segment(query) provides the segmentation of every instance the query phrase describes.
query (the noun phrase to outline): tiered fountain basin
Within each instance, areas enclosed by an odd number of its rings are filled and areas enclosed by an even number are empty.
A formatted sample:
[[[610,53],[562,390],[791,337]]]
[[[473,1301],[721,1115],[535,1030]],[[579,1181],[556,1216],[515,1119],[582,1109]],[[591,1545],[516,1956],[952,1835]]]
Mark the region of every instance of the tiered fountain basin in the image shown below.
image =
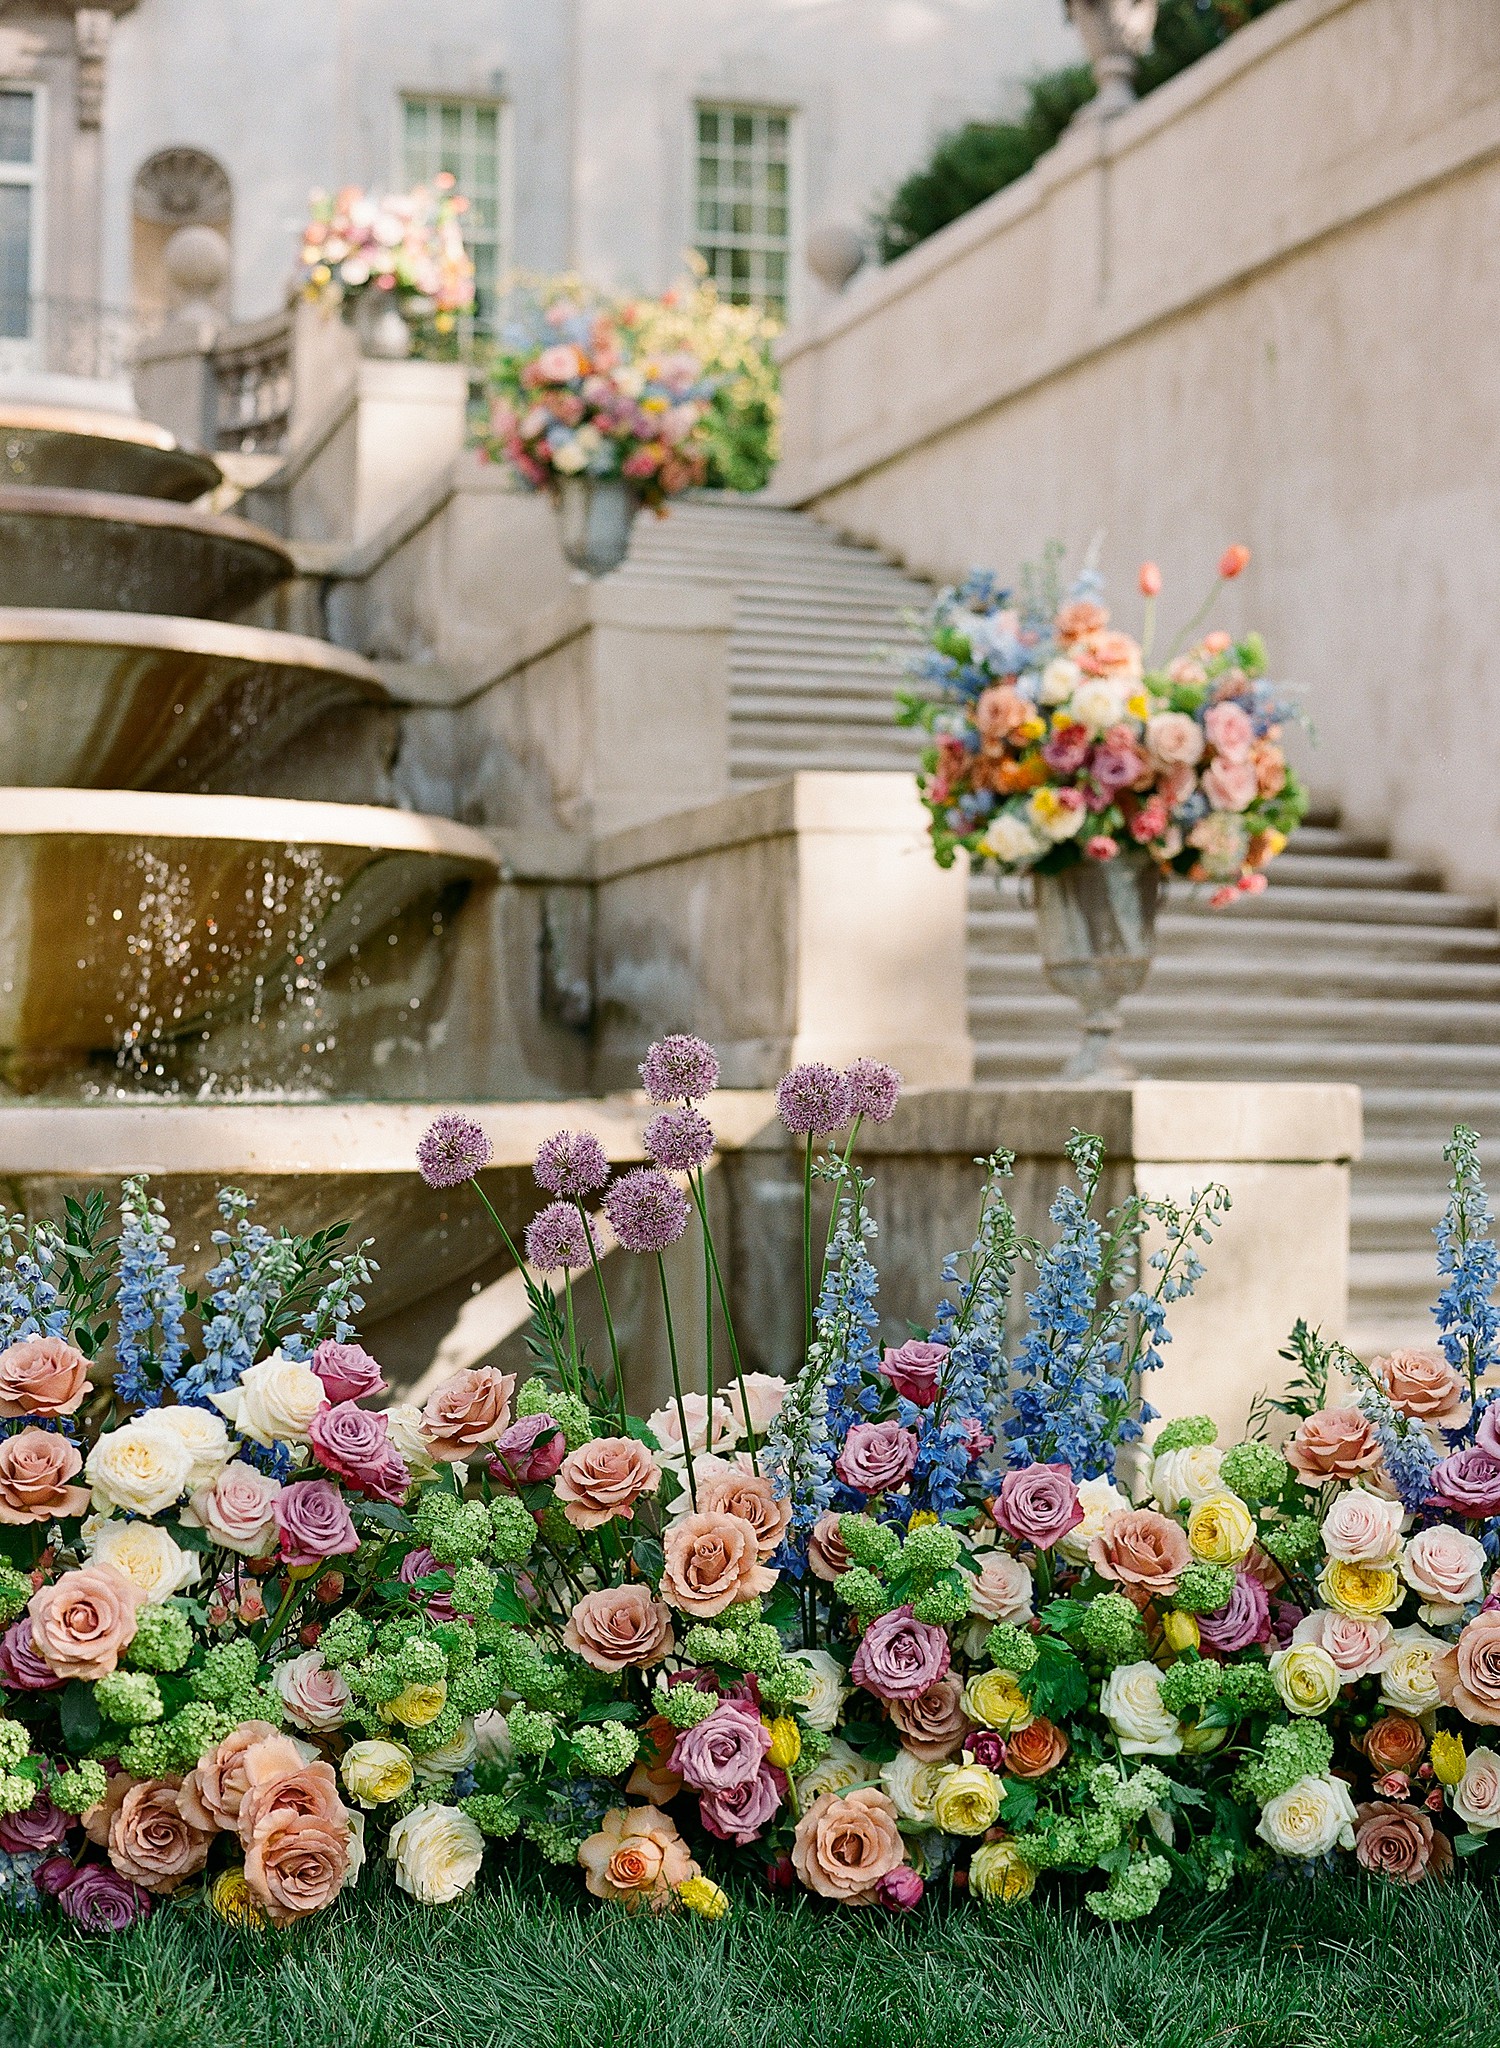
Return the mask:
[[[52,487],[0,486],[0,606],[104,610],[225,618],[242,612],[294,573],[292,555],[276,536],[250,522],[151,497]]]
[[[116,493],[191,502],[214,489],[223,477],[218,465],[208,454],[182,446],[169,431],[132,417],[73,408],[0,402],[0,478],[12,485],[54,487]]]
[[[495,880],[500,861],[483,835],[450,821],[364,805],[184,793],[0,787],[0,1074],[15,1089],[29,1093],[92,1058],[138,1074],[150,1085],[168,1075],[166,1050],[287,1000],[304,1002],[313,1034],[321,1029],[316,1004],[325,979],[371,952],[376,979],[389,986],[392,969],[375,942],[420,905],[459,901],[473,883]]]
[[[203,791],[245,786],[312,728],[341,713],[385,703],[387,694],[374,667],[356,655],[307,637],[211,620],[61,608],[0,610],[0,785]]]

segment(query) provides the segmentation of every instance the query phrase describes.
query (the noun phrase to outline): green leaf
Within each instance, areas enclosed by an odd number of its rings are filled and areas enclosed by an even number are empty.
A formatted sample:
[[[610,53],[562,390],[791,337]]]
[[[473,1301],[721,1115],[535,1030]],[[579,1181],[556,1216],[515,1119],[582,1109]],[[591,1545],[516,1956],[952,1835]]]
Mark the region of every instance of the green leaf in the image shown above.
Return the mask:
[[[170,1526],[170,1533],[181,1548],[193,1551],[206,1551],[213,1547],[209,1532],[200,1526],[177,1523]]]
[[[527,1608],[509,1581],[502,1579],[498,1585],[492,1599],[490,1613],[493,1618],[514,1625],[524,1625],[528,1618]]]
[[[1038,1794],[1035,1785],[1007,1777],[1003,1780],[1004,1794],[998,1818],[1005,1826],[1014,1830],[1026,1827],[1034,1818],[1038,1803]]]
[[[1087,1702],[1089,1691],[1087,1675],[1077,1657],[1056,1639],[1038,1635],[1034,1640],[1038,1651],[1038,1662],[1021,1682],[1034,1711],[1056,1720],[1081,1707]]]
[[[607,1702],[584,1708],[576,1717],[579,1724],[595,1724],[607,1722],[634,1722],[637,1718],[637,1709],[627,1700],[612,1700]]]
[[[627,1416],[626,1421],[627,1434],[633,1439],[642,1443],[646,1448],[656,1451],[662,1449],[659,1441],[653,1432],[645,1422],[633,1416]]]
[[[1052,1600],[1041,1612],[1041,1619],[1058,1634],[1069,1635],[1079,1627],[1090,1603],[1083,1600],[1064,1597]]]
[[[82,1753],[98,1740],[102,1727],[102,1720],[90,1685],[80,1680],[73,1680],[62,1691],[59,1701],[59,1714],[64,1742],[72,1752]]]
[[[638,1572],[654,1586],[659,1582],[664,1569],[665,1559],[662,1545],[654,1538],[641,1536],[634,1539],[631,1548],[632,1559]]]
[[[1455,1837],[1453,1845],[1457,1854],[1465,1856],[1472,1855],[1485,1848],[1491,1839],[1490,1835],[1486,1833],[1464,1832]]]
[[[387,1502],[364,1502],[356,1505],[355,1512],[363,1520],[398,1534],[414,1534],[415,1524],[399,1507]]]

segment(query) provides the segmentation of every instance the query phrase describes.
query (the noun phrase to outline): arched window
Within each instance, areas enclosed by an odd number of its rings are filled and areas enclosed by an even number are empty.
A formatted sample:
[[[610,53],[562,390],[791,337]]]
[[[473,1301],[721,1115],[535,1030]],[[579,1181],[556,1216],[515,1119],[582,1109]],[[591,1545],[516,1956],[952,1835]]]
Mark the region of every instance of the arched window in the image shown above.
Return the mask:
[[[174,310],[178,295],[167,274],[163,258],[167,241],[182,227],[199,224],[214,227],[230,241],[232,228],[232,190],[229,175],[214,157],[194,147],[175,147],[154,153],[138,170],[133,187],[132,279],[135,310],[148,323],[160,322]],[[230,314],[228,278],[221,289],[223,314]]]

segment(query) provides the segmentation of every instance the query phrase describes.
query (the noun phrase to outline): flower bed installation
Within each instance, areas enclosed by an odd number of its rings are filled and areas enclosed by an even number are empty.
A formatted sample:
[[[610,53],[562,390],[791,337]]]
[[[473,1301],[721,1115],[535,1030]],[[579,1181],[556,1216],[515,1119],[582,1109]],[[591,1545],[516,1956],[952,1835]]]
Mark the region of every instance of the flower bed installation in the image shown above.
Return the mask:
[[[1106,863],[1141,850],[1166,870],[1215,885],[1216,906],[1266,887],[1265,869],[1305,814],[1306,798],[1282,751],[1283,728],[1295,712],[1264,679],[1265,655],[1259,636],[1200,630],[1222,585],[1244,573],[1251,551],[1239,544],[1224,551],[1214,590],[1160,661],[1154,658],[1155,609],[1162,576],[1152,562],[1138,573],[1145,614],[1140,640],[1111,623],[1098,574],[1088,567],[1062,592],[1056,550],[1011,593],[983,571],[939,596],[926,623],[927,647],[908,664],[914,687],[900,700],[899,719],[933,735],[919,780],[937,859],[948,866],[959,848],[997,872],[1050,874],[1081,860]]]
[[[1298,1326],[1291,1385],[1260,1405],[1256,1434],[1222,1447],[1205,1417],[1152,1424],[1138,1392],[1227,1203],[1212,1186],[1183,1206],[1134,1196],[1099,1214],[1100,1142],[1076,1134],[1046,1248],[1022,1233],[1005,1199],[1006,1157],[982,1161],[977,1229],[912,1338],[882,1346],[860,1125],[892,1115],[900,1083],[880,1064],[794,1069],[778,1098],[803,1157],[805,1366],[791,1382],[744,1370],[706,1215],[713,1052],[679,1037],[647,1057],[649,1165],[614,1177],[594,1137],[559,1131],[535,1159],[544,1202],[525,1236],[535,1371],[461,1370],[416,1405],[377,1406],[384,1375],[354,1335],[369,1259],[337,1226],[308,1239],[270,1230],[230,1191],[203,1291],[186,1292],[163,1209],[129,1182],[115,1237],[103,1195],[70,1205],[64,1224],[0,1229],[0,1687],[0,1884],[11,1901],[97,1932],[201,1900],[227,1919],[286,1927],[325,1909],[378,1856],[417,1901],[449,1902],[524,1839],[615,1907],[721,1915],[744,1886],[799,1887],[837,1906],[910,1913],[932,1889],[1011,1909],[1045,1878],[1108,1920],[1147,1914],[1169,1885],[1219,1891],[1243,1871],[1314,1866],[1342,1854],[1404,1885],[1492,1856],[1500,1812],[1500,1596],[1490,1590],[1500,1513],[1497,1261],[1472,1131],[1457,1132],[1440,1251],[1439,1345],[1363,1365]],[[600,1211],[622,1252],[653,1267],[670,1361],[671,1397],[644,1421],[632,1415],[600,1263]],[[483,1193],[489,1148],[477,1124],[443,1116],[419,1150],[428,1184]],[[721,1316],[697,1329],[672,1305],[666,1251],[691,1231]],[[577,1288],[603,1296],[604,1354],[579,1346]]]

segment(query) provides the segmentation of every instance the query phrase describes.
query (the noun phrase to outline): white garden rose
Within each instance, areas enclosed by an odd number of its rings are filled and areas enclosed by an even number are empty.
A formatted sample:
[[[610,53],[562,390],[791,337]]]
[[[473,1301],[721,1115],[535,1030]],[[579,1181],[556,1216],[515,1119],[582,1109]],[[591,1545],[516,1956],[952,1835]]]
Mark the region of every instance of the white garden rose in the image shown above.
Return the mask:
[[[84,1473],[92,1489],[95,1506],[148,1517],[160,1513],[176,1502],[188,1485],[193,1459],[185,1440],[173,1430],[164,1428],[154,1411],[100,1437],[89,1454]]]
[[[904,1749],[880,1768],[880,1785],[891,1799],[901,1820],[923,1828],[935,1825],[935,1804],[938,1788],[945,1774],[951,1767],[949,1760],[923,1761]],[[799,1799],[806,1797],[799,1789]]]
[[[1123,1754],[1174,1756],[1182,1751],[1183,1741],[1179,1720],[1164,1707],[1160,1694],[1160,1670],[1148,1660],[1117,1667],[1112,1671],[1101,1692],[1100,1709],[1116,1733]]]
[[[458,1733],[446,1743],[417,1756],[414,1761],[415,1775],[419,1784],[443,1790],[461,1773],[470,1770],[480,1758],[480,1748],[473,1724],[467,1721],[462,1724]]]
[[[1002,863],[1011,864],[1035,858],[1043,849],[1043,842],[1035,835],[1022,817],[1011,811],[1003,811],[991,822],[980,843],[980,851]]]
[[[841,1738],[832,1737],[826,1757],[796,1780],[798,1806],[804,1813],[816,1798],[827,1792],[844,1793],[856,1786],[873,1784],[878,1781],[878,1770]]]
[[[1131,691],[1130,684],[1119,678],[1094,677],[1081,682],[1074,690],[1068,705],[1069,712],[1073,720],[1098,734],[1127,716],[1127,701]]]
[[[1152,1466],[1151,1491],[1157,1502],[1170,1514],[1183,1500],[1196,1504],[1225,1490],[1219,1478],[1224,1451],[1215,1444],[1191,1444],[1162,1454],[1155,1459]]]
[[[1453,1809],[1471,1830],[1486,1832],[1500,1828],[1500,1753],[1486,1747],[1478,1747],[1467,1755],[1462,1781],[1450,1790],[1450,1801]]]
[[[394,1863],[397,1885],[424,1904],[448,1904],[473,1884],[483,1859],[484,1837],[475,1822],[456,1807],[439,1804],[421,1804],[395,1824],[389,1837],[387,1853]]]
[[[422,1409],[413,1403],[399,1403],[386,1410],[387,1432],[389,1440],[401,1455],[415,1481],[422,1482],[437,1476],[438,1468],[422,1430]],[[459,1476],[459,1485],[463,1483],[466,1467],[461,1464],[452,1468]]]
[[[192,1405],[173,1405],[151,1411],[152,1418],[181,1437],[189,1451],[192,1461],[188,1484],[189,1492],[210,1484],[231,1458],[231,1448],[227,1426],[222,1416],[209,1409]]]
[[[811,1677],[812,1690],[796,1703],[803,1719],[815,1730],[830,1734],[837,1724],[842,1706],[850,1690],[844,1668],[826,1651],[814,1649],[798,1649],[787,1653],[787,1661],[797,1664]]]
[[[489,1709],[474,1717],[472,1728],[478,1758],[488,1761],[508,1761],[512,1752],[508,1721],[504,1712],[498,1709]]]
[[[1389,1646],[1377,1667],[1381,1680],[1380,1698],[1386,1704],[1415,1718],[1437,1707],[1441,1700],[1431,1667],[1433,1657],[1447,1646],[1417,1623],[1393,1630]]]
[[[312,1420],[328,1400],[322,1380],[308,1365],[288,1358],[278,1351],[248,1368],[234,1387],[211,1397],[241,1437],[269,1447],[279,1443],[305,1443]]]
[[[201,1562],[195,1554],[179,1546],[167,1530],[151,1522],[95,1515],[84,1524],[82,1535],[91,1563],[110,1566],[133,1584],[149,1602],[159,1604],[198,1581]]]
[[[1065,657],[1055,657],[1042,671],[1039,696],[1042,705],[1055,706],[1066,702],[1077,687],[1082,677],[1082,671],[1076,663]]]
[[[1089,1545],[1100,1532],[1106,1518],[1113,1512],[1130,1509],[1133,1502],[1112,1482],[1102,1476],[1081,1481],[1077,1488],[1078,1503],[1083,1509],[1083,1520],[1059,1540],[1056,1548],[1069,1562],[1081,1566],[1089,1562]]]
[[[1335,1847],[1353,1848],[1356,1807],[1344,1780],[1325,1776],[1305,1776],[1287,1790],[1268,1802],[1262,1812],[1255,1832],[1279,1855],[1310,1860],[1330,1853]]]

